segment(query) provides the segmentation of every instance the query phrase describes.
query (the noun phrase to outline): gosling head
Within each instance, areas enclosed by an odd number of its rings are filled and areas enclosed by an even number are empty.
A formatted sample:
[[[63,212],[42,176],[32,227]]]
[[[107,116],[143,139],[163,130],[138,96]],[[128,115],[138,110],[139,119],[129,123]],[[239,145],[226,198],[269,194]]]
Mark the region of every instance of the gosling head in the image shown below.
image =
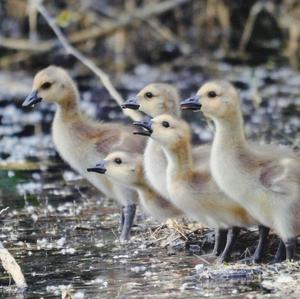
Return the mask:
[[[63,106],[68,106],[76,101],[77,97],[77,89],[73,81],[67,72],[63,69],[59,67],[54,66],[50,66],[36,73],[33,82],[32,91],[27,97],[21,106],[27,107],[32,106],[44,100],[48,102],[53,102]]]
[[[167,114],[163,114],[156,117],[151,120],[147,121],[134,122],[134,126],[135,125],[141,128],[138,132],[135,132],[135,134],[151,136],[150,137],[155,140],[163,146],[172,148],[176,146],[184,141],[190,141],[190,129],[187,123],[181,119],[171,115]]]
[[[197,111],[201,110],[207,116],[214,119],[231,119],[234,114],[239,110],[240,104],[239,95],[237,91],[234,86],[229,83],[225,81],[210,81],[212,82],[205,83],[198,91],[196,95],[181,102],[181,108],[184,110],[190,110]]]
[[[117,152],[110,153],[107,157],[94,167],[86,169],[90,172],[101,173],[99,174],[104,174],[118,181],[123,184],[128,185],[136,185],[141,182],[143,177],[142,158],[140,154],[119,151]]]
[[[123,109],[127,108],[132,109],[139,110],[152,117],[158,116],[158,115],[166,113],[179,116],[180,115],[179,102],[179,95],[177,89],[171,85],[162,83],[154,83],[146,86],[134,97],[126,100],[122,106]]]

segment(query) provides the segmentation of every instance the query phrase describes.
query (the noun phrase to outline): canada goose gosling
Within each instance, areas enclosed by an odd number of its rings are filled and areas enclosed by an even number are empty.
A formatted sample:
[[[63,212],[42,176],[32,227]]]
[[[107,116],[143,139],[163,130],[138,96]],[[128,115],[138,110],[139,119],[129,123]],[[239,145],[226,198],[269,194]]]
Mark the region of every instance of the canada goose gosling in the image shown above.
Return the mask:
[[[121,107],[131,109],[138,109],[152,118],[161,114],[170,114],[180,116],[179,94],[176,88],[172,85],[161,83],[153,83],[146,86],[137,93],[137,95],[125,101]],[[165,155],[160,145],[152,139],[148,139],[144,154],[144,166],[146,177],[154,189],[167,199],[170,197],[166,187],[166,171],[167,163]]]
[[[122,106],[123,108],[139,110],[151,117],[155,117],[162,114],[169,114],[179,117],[181,113],[179,105],[179,94],[176,88],[170,84],[160,83],[152,83],[154,84],[149,84],[139,91],[136,96],[128,99]],[[165,198],[171,201],[169,193],[167,189],[166,178],[167,160],[164,151],[160,144],[153,139],[149,137],[144,154],[144,163],[145,175],[147,180],[155,190]],[[218,256],[222,253],[226,243],[227,229],[215,229],[215,247],[212,253]],[[209,154],[209,147],[202,146],[195,149],[195,153],[203,160],[205,160]]]
[[[120,124],[112,123],[108,124],[94,121],[87,118],[80,109],[79,102],[79,93],[75,83],[66,71],[59,67],[53,66],[49,66],[36,74],[33,83],[32,92],[28,96],[23,103],[23,107],[29,107],[42,101],[45,101],[56,104],[57,108],[52,126],[52,135],[55,146],[60,155],[68,164],[108,197],[116,199],[122,205],[121,232],[120,240],[128,240],[135,213],[135,201],[138,195],[134,191],[117,184],[112,183],[108,178],[98,176],[93,173],[86,172],[86,166],[92,165],[104,157],[113,150],[125,150],[133,152],[142,152],[144,148],[144,141],[134,137],[131,132],[131,128]]]
[[[182,212],[156,192],[147,182],[144,175],[142,159],[141,155],[134,154],[127,152],[122,152],[120,151],[111,153],[102,161],[94,167],[87,170],[103,174],[104,174],[113,180],[115,180],[129,188],[134,188],[138,192],[141,204],[146,213],[147,213],[157,220],[162,221],[182,215]]]
[[[195,96],[182,102],[182,108],[197,110],[201,109],[205,116],[213,120],[216,130],[211,153],[211,171],[219,187],[231,198],[245,207],[251,215],[267,226],[275,230],[281,238],[286,248],[286,256],[290,261],[294,257],[296,238],[300,231],[300,155],[290,150],[270,145],[268,149],[260,145],[253,146],[248,144],[244,134],[243,121],[240,105],[240,97],[237,91],[230,83],[222,81],[213,81],[205,84],[200,88]]]
[[[209,166],[196,166],[193,162],[192,150],[190,142],[191,136],[189,126],[182,120],[170,115],[161,115],[149,121],[139,122],[134,123],[142,128],[140,134],[149,136],[161,144],[166,154],[168,162],[167,173],[167,188],[175,205],[191,217],[211,227],[224,228],[234,227],[229,234],[229,244],[227,244],[220,260],[224,261],[228,260],[236,235],[237,227],[246,227],[258,223],[253,217],[248,214],[244,208],[228,198],[216,185],[211,176]],[[261,244],[256,253],[258,259],[260,259],[265,242]],[[268,228],[263,230],[268,234]]]

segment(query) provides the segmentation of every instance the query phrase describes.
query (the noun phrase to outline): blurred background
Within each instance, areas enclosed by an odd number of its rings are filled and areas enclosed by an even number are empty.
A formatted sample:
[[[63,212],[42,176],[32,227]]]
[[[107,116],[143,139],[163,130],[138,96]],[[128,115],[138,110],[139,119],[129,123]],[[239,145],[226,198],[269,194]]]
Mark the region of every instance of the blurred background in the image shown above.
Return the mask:
[[[300,77],[298,71],[300,56],[300,3],[296,0],[269,1],[265,0],[168,0],[162,1],[130,0],[126,1],[66,0],[51,1],[23,0],[2,0],[0,4],[0,97],[2,110],[0,116],[2,135],[33,135],[37,132],[49,134],[50,123],[54,107],[42,104],[40,110],[28,111],[20,110],[20,102],[30,90],[33,76],[39,70],[51,64],[62,66],[68,70],[79,85],[85,109],[90,115],[103,120],[118,118],[127,121],[118,106],[93,72],[74,56],[58,38],[49,24],[49,20],[53,22],[72,46],[108,75],[123,98],[132,95],[148,83],[163,82],[174,84],[178,87],[183,97],[188,96],[195,92],[204,81],[213,78],[225,79],[232,82],[244,92],[245,116],[253,126],[247,129],[249,136],[259,137],[269,141],[274,137],[284,143],[290,143],[298,124],[296,119],[288,128],[282,124],[285,116],[296,116],[299,111],[299,93]],[[197,119],[195,126],[195,141],[204,142],[211,140],[212,134],[204,130],[201,134],[197,127],[202,125],[202,120]],[[12,153],[12,147],[1,140],[0,158],[7,159]],[[35,118],[30,122],[30,117],[37,117],[41,112],[43,116],[41,122]],[[39,12],[38,3],[49,19]],[[264,107],[255,114],[251,113],[259,106]],[[26,150],[26,154],[30,156],[30,151]]]
[[[285,63],[290,62],[296,69],[299,63],[299,39],[300,5],[298,0],[278,0],[274,1],[260,0],[176,0],[172,1],[142,0],[114,1],[78,0],[60,0],[56,1],[44,1],[47,10],[68,38],[78,49],[92,58],[97,64],[119,75],[126,71],[131,70],[141,63],[155,65],[172,63],[176,65],[197,66],[201,57],[205,56],[227,62],[256,65],[262,63],[280,62]],[[34,8],[35,1],[15,0],[2,0],[1,5],[1,59],[0,64],[2,68],[27,69],[41,68],[51,63],[73,66],[74,60],[66,58],[65,54],[45,20]]]
[[[130,279],[137,283],[130,294],[146,294],[146,289],[163,280],[169,282],[159,289],[169,295],[171,290],[176,295],[194,263],[188,260],[179,267],[176,258],[169,257],[178,251],[188,249],[188,255],[206,253],[211,244],[211,232],[203,235],[199,227],[185,229],[186,238],[166,230],[172,241],[165,241],[166,231],[157,236],[157,226],[140,214],[135,229],[137,244],[130,245],[136,259],[132,266],[143,264],[145,269],[131,271],[132,265],[124,266],[128,252],[114,242],[117,234],[118,210],[114,202],[104,200],[88,183],[84,181],[63,162],[55,151],[50,134],[55,107],[44,102],[32,109],[24,109],[20,105],[30,91],[34,74],[51,63],[66,68],[79,86],[82,110],[98,120],[131,123],[94,72],[78,59],[78,52],[94,66],[107,74],[115,87],[124,99],[135,94],[148,83],[164,82],[176,85],[182,97],[191,96],[206,80],[218,78],[231,81],[241,92],[246,133],[251,140],[284,144],[299,150],[300,140],[300,2],[296,0],[118,0],[64,0],[50,1],[0,0],[0,220],[2,224],[0,239],[14,254],[22,266],[30,286],[28,296],[53,298],[62,292],[61,285],[70,285],[78,291],[91,296],[103,292],[110,298],[118,293],[125,296],[130,291],[124,286]],[[184,113],[193,129],[193,143],[206,143],[212,140],[213,133],[204,119],[197,114]],[[230,293],[233,285],[208,286],[209,293],[213,295]],[[254,235],[248,235],[239,246],[239,255],[253,244]],[[157,276],[145,281],[143,274],[150,267],[149,262],[156,267]],[[159,260],[149,258],[148,246],[156,255],[169,259],[168,268]],[[8,275],[0,275],[0,288],[5,294],[9,279]],[[256,292],[262,286],[251,283],[245,289]],[[190,280],[191,289],[203,295],[196,282]],[[162,251],[156,240],[161,238],[169,251]],[[60,41],[63,35],[73,48]],[[59,31],[60,40],[53,27]],[[241,285],[235,285],[239,293]],[[140,247],[141,240],[146,243]]]

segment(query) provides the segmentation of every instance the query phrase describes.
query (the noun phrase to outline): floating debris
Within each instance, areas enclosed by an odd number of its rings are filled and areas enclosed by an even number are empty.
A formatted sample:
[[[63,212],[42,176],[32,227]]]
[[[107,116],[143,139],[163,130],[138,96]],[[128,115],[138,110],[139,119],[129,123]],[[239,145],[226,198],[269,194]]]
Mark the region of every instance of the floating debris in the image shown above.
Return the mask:
[[[204,280],[239,280],[243,279],[243,280],[259,278],[263,273],[262,269],[253,267],[241,266],[236,265],[232,266],[228,266],[222,265],[219,269],[215,269],[212,267],[197,267],[196,269],[198,276],[199,274],[199,279]]]

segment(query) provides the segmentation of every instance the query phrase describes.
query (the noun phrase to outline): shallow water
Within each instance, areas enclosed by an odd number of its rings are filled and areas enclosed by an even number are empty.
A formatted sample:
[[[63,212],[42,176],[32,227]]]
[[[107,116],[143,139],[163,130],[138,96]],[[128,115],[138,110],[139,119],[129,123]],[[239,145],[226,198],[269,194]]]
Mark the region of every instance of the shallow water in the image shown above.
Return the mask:
[[[207,280],[200,282],[197,276],[195,266],[202,262],[198,257],[193,255],[188,251],[172,253],[155,242],[155,238],[149,238],[150,233],[144,232],[145,228],[140,215],[133,239],[127,244],[121,244],[116,240],[118,219],[117,209],[112,206],[113,202],[106,202],[94,196],[94,192],[81,181],[70,182],[67,186],[62,186],[59,168],[55,174],[58,181],[53,181],[54,174],[49,180],[48,174],[40,173],[43,186],[36,186],[32,184],[26,196],[21,196],[13,190],[8,190],[3,197],[6,206],[11,198],[15,198],[15,204],[18,208],[11,208],[7,215],[2,219],[3,226],[0,238],[19,262],[25,275],[29,286],[25,298],[57,298],[62,290],[69,287],[75,298],[94,298],[94,296],[109,298],[128,296],[139,299],[141,295],[156,298],[163,298],[169,296],[175,298],[183,296],[191,298],[195,296],[208,294],[213,288],[215,295],[236,292],[244,292],[251,290],[257,290],[260,286],[246,279],[241,283],[240,279],[233,280],[230,286],[222,278],[218,284],[219,290],[215,290],[216,283]],[[0,280],[2,287],[3,299],[10,290],[6,286],[10,283],[8,278],[5,274]],[[23,192],[24,188],[18,187],[28,180],[31,174],[24,172],[20,172],[17,188]]]
[[[190,235],[191,239],[187,242],[171,229],[163,227],[159,230],[159,225],[139,213],[132,240],[127,244],[121,244],[117,241],[119,216],[118,209],[113,202],[105,199],[61,161],[55,151],[49,134],[54,107],[43,103],[34,109],[21,110],[20,103],[30,89],[30,76],[26,74],[26,79],[19,82],[18,86],[9,92],[1,91],[0,115],[0,209],[10,207],[1,217],[2,226],[0,239],[20,263],[30,288],[25,293],[16,295],[13,287],[9,288],[9,277],[3,272],[0,277],[0,298],[58,298],[67,290],[77,298],[197,298],[202,297],[227,298],[257,298],[271,295],[271,298],[281,298],[283,294],[296,297],[300,294],[298,283],[299,263],[250,267],[245,265],[216,265],[210,256],[200,257],[200,253],[208,253],[211,249],[211,232],[206,230]],[[223,63],[213,64],[200,60],[197,67],[180,66],[171,68],[159,69],[139,65],[132,73],[124,75],[118,85],[124,96],[132,95],[148,82],[163,81],[177,84],[184,96],[190,96],[203,81],[211,77],[224,77],[237,83],[242,93],[247,133],[249,138],[288,144],[298,149],[300,134],[300,75],[288,68],[232,66]],[[99,86],[98,81],[91,77],[78,78],[83,101],[82,106],[90,115],[102,120],[124,118],[115,104]],[[194,141],[198,143],[211,140],[212,133],[198,114],[185,113],[185,117],[189,118],[194,131]],[[248,246],[252,252],[255,236],[244,232],[233,259],[240,259]],[[271,260],[274,250],[273,246],[267,256],[267,261]],[[0,80],[7,79],[6,74],[1,73]]]
[[[163,298],[167,296],[177,297],[184,296],[192,297],[209,293],[217,285],[208,281],[200,282],[197,277],[195,266],[202,262],[188,250],[172,252],[160,246],[155,237],[151,238],[140,213],[138,219],[138,227],[134,228],[135,236],[128,244],[120,244],[117,240],[118,211],[112,202],[97,198],[93,189],[81,180],[70,181],[62,184],[61,168],[57,167],[47,172],[34,171],[36,172],[19,171],[14,175],[10,172],[10,177],[15,179],[16,185],[8,185],[6,190],[2,197],[4,206],[10,206],[9,212],[2,218],[2,230],[0,238],[19,262],[25,275],[29,286],[25,298],[57,298],[62,290],[69,287],[75,298],[92,298],[96,296],[110,298],[128,296],[139,298],[142,294],[146,296]],[[255,290],[260,287],[251,281],[246,280],[241,284],[240,280],[234,280],[230,286],[218,284],[219,290],[215,290],[214,295],[234,292],[244,292],[248,290]],[[6,287],[10,281],[5,274],[0,280],[3,296],[9,293],[10,289]],[[154,229],[155,225],[147,220],[148,228]],[[29,186],[27,182],[33,178],[37,178]],[[5,171],[0,174],[5,178]],[[14,198],[14,206],[10,201]],[[27,195],[20,195],[25,191]]]

